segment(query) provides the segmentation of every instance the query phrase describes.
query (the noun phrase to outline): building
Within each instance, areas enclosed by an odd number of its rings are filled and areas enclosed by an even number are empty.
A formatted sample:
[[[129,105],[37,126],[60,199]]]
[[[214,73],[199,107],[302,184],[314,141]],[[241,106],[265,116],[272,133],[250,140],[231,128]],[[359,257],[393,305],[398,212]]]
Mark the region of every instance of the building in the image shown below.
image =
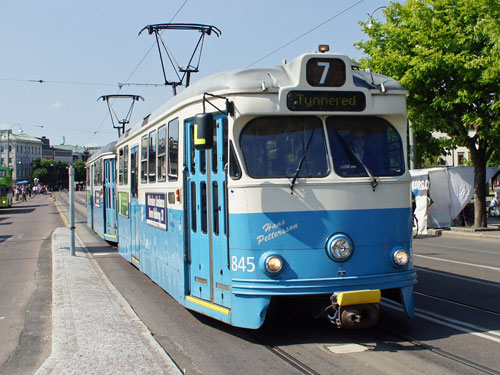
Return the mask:
[[[50,140],[44,136],[41,139],[43,144],[42,153],[42,157],[46,159],[50,159],[57,162],[61,161],[63,162],[72,163],[78,160],[86,161],[89,157],[92,152],[93,152],[93,148],[89,148],[81,146],[76,146],[63,144],[63,145],[50,146]]]
[[[443,161],[442,165],[449,166],[465,166],[470,159],[470,152],[468,148],[459,146],[454,149],[446,149],[447,155],[443,156],[443,155],[439,157]],[[438,132],[433,132],[433,137],[438,138],[442,138],[444,137],[449,138],[447,134]],[[473,136],[473,133],[468,135]]]
[[[9,166],[13,168],[13,181],[27,180],[31,178],[32,170],[31,163],[36,160],[42,158],[42,141],[38,138],[29,135],[22,132],[14,134],[11,129],[7,129],[3,130],[0,130],[0,165],[5,166]]]

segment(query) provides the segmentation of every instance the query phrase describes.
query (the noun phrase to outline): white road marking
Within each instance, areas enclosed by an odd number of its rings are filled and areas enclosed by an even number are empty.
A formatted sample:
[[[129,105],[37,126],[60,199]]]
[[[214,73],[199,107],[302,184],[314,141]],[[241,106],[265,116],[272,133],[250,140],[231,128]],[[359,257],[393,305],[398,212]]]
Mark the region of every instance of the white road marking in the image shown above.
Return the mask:
[[[335,354],[343,354],[358,353],[366,351],[370,349],[369,347],[363,345],[355,344],[343,344],[339,345],[335,345],[327,346],[326,349]]]
[[[480,337],[495,342],[500,343],[500,332],[498,331],[492,331],[482,327],[453,319],[445,316],[421,309],[415,309],[416,311],[415,316],[438,324]],[[405,311],[398,305],[393,305],[394,302],[385,300],[380,304],[400,311]],[[498,338],[492,336],[499,336]]]
[[[499,283],[481,280],[477,280],[462,276],[454,275],[447,273],[443,271],[440,271],[425,269],[417,266],[417,272],[425,272],[439,275],[443,275],[447,277],[448,278],[452,278],[465,281],[479,284],[486,285],[490,287],[500,287]]]
[[[473,264],[464,262],[450,260],[439,258],[422,255],[413,254],[414,257],[419,257],[427,259],[435,260],[452,263],[477,267],[496,271],[500,271],[500,268],[482,265]]]
[[[496,252],[492,251],[480,250],[468,248],[464,248],[452,246],[442,245],[437,244],[429,243],[430,246],[440,247],[445,248],[447,248],[455,250],[467,251],[474,252],[486,253],[490,254],[499,255],[500,253],[499,251]]]

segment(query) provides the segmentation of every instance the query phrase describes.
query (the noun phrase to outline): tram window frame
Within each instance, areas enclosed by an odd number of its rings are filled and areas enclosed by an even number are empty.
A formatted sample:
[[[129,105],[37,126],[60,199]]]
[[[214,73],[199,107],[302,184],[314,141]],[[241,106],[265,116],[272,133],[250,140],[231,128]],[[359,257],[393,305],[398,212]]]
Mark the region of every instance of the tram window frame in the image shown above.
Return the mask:
[[[158,143],[157,156],[157,181],[162,182],[166,180],[166,142],[167,132],[166,125],[162,125],[158,130],[158,135],[157,139]]]
[[[147,183],[148,179],[147,180],[148,162],[148,135],[146,134],[141,137],[140,158],[140,169],[141,177],[140,182],[143,183]]]
[[[168,122],[168,181],[174,181],[178,180],[178,175],[179,143],[179,120],[180,119],[176,118]]]
[[[157,145],[156,143],[157,139],[157,133],[156,129],[149,133],[148,138],[148,183],[152,183],[156,182],[156,163]]]
[[[242,175],[242,172],[241,167],[236,156],[236,154],[234,146],[232,141],[229,141],[229,175],[233,180],[237,180],[241,179]]]

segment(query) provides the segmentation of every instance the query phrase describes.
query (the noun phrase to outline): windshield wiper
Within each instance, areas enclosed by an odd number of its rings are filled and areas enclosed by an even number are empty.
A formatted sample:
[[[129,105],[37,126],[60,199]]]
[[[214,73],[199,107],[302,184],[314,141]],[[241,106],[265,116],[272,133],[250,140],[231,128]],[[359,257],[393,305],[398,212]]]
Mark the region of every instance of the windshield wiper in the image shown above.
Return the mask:
[[[355,154],[352,149],[349,145],[339,133],[336,130],[335,133],[337,137],[341,143],[344,149],[344,150],[348,155],[351,160],[356,160],[363,168],[369,177],[371,181],[372,190],[375,191],[376,188],[378,184],[377,180],[370,170],[357,154]]]
[[[294,175],[291,181],[290,187],[291,191],[291,194],[293,194],[294,185],[295,185],[297,179],[300,172],[305,159],[309,150],[312,139],[316,130],[317,129],[314,129],[311,134],[311,136],[310,136],[303,154],[298,164]]]

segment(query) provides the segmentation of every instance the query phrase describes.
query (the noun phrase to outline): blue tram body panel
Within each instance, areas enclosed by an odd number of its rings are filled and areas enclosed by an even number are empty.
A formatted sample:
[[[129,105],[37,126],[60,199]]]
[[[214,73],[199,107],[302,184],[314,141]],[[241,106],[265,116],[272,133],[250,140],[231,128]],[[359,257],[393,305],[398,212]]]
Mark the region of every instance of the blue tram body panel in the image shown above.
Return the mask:
[[[97,205],[94,201],[93,212],[93,221],[94,231],[102,238],[104,238],[105,230],[105,224],[104,209],[102,205],[103,204]]]

